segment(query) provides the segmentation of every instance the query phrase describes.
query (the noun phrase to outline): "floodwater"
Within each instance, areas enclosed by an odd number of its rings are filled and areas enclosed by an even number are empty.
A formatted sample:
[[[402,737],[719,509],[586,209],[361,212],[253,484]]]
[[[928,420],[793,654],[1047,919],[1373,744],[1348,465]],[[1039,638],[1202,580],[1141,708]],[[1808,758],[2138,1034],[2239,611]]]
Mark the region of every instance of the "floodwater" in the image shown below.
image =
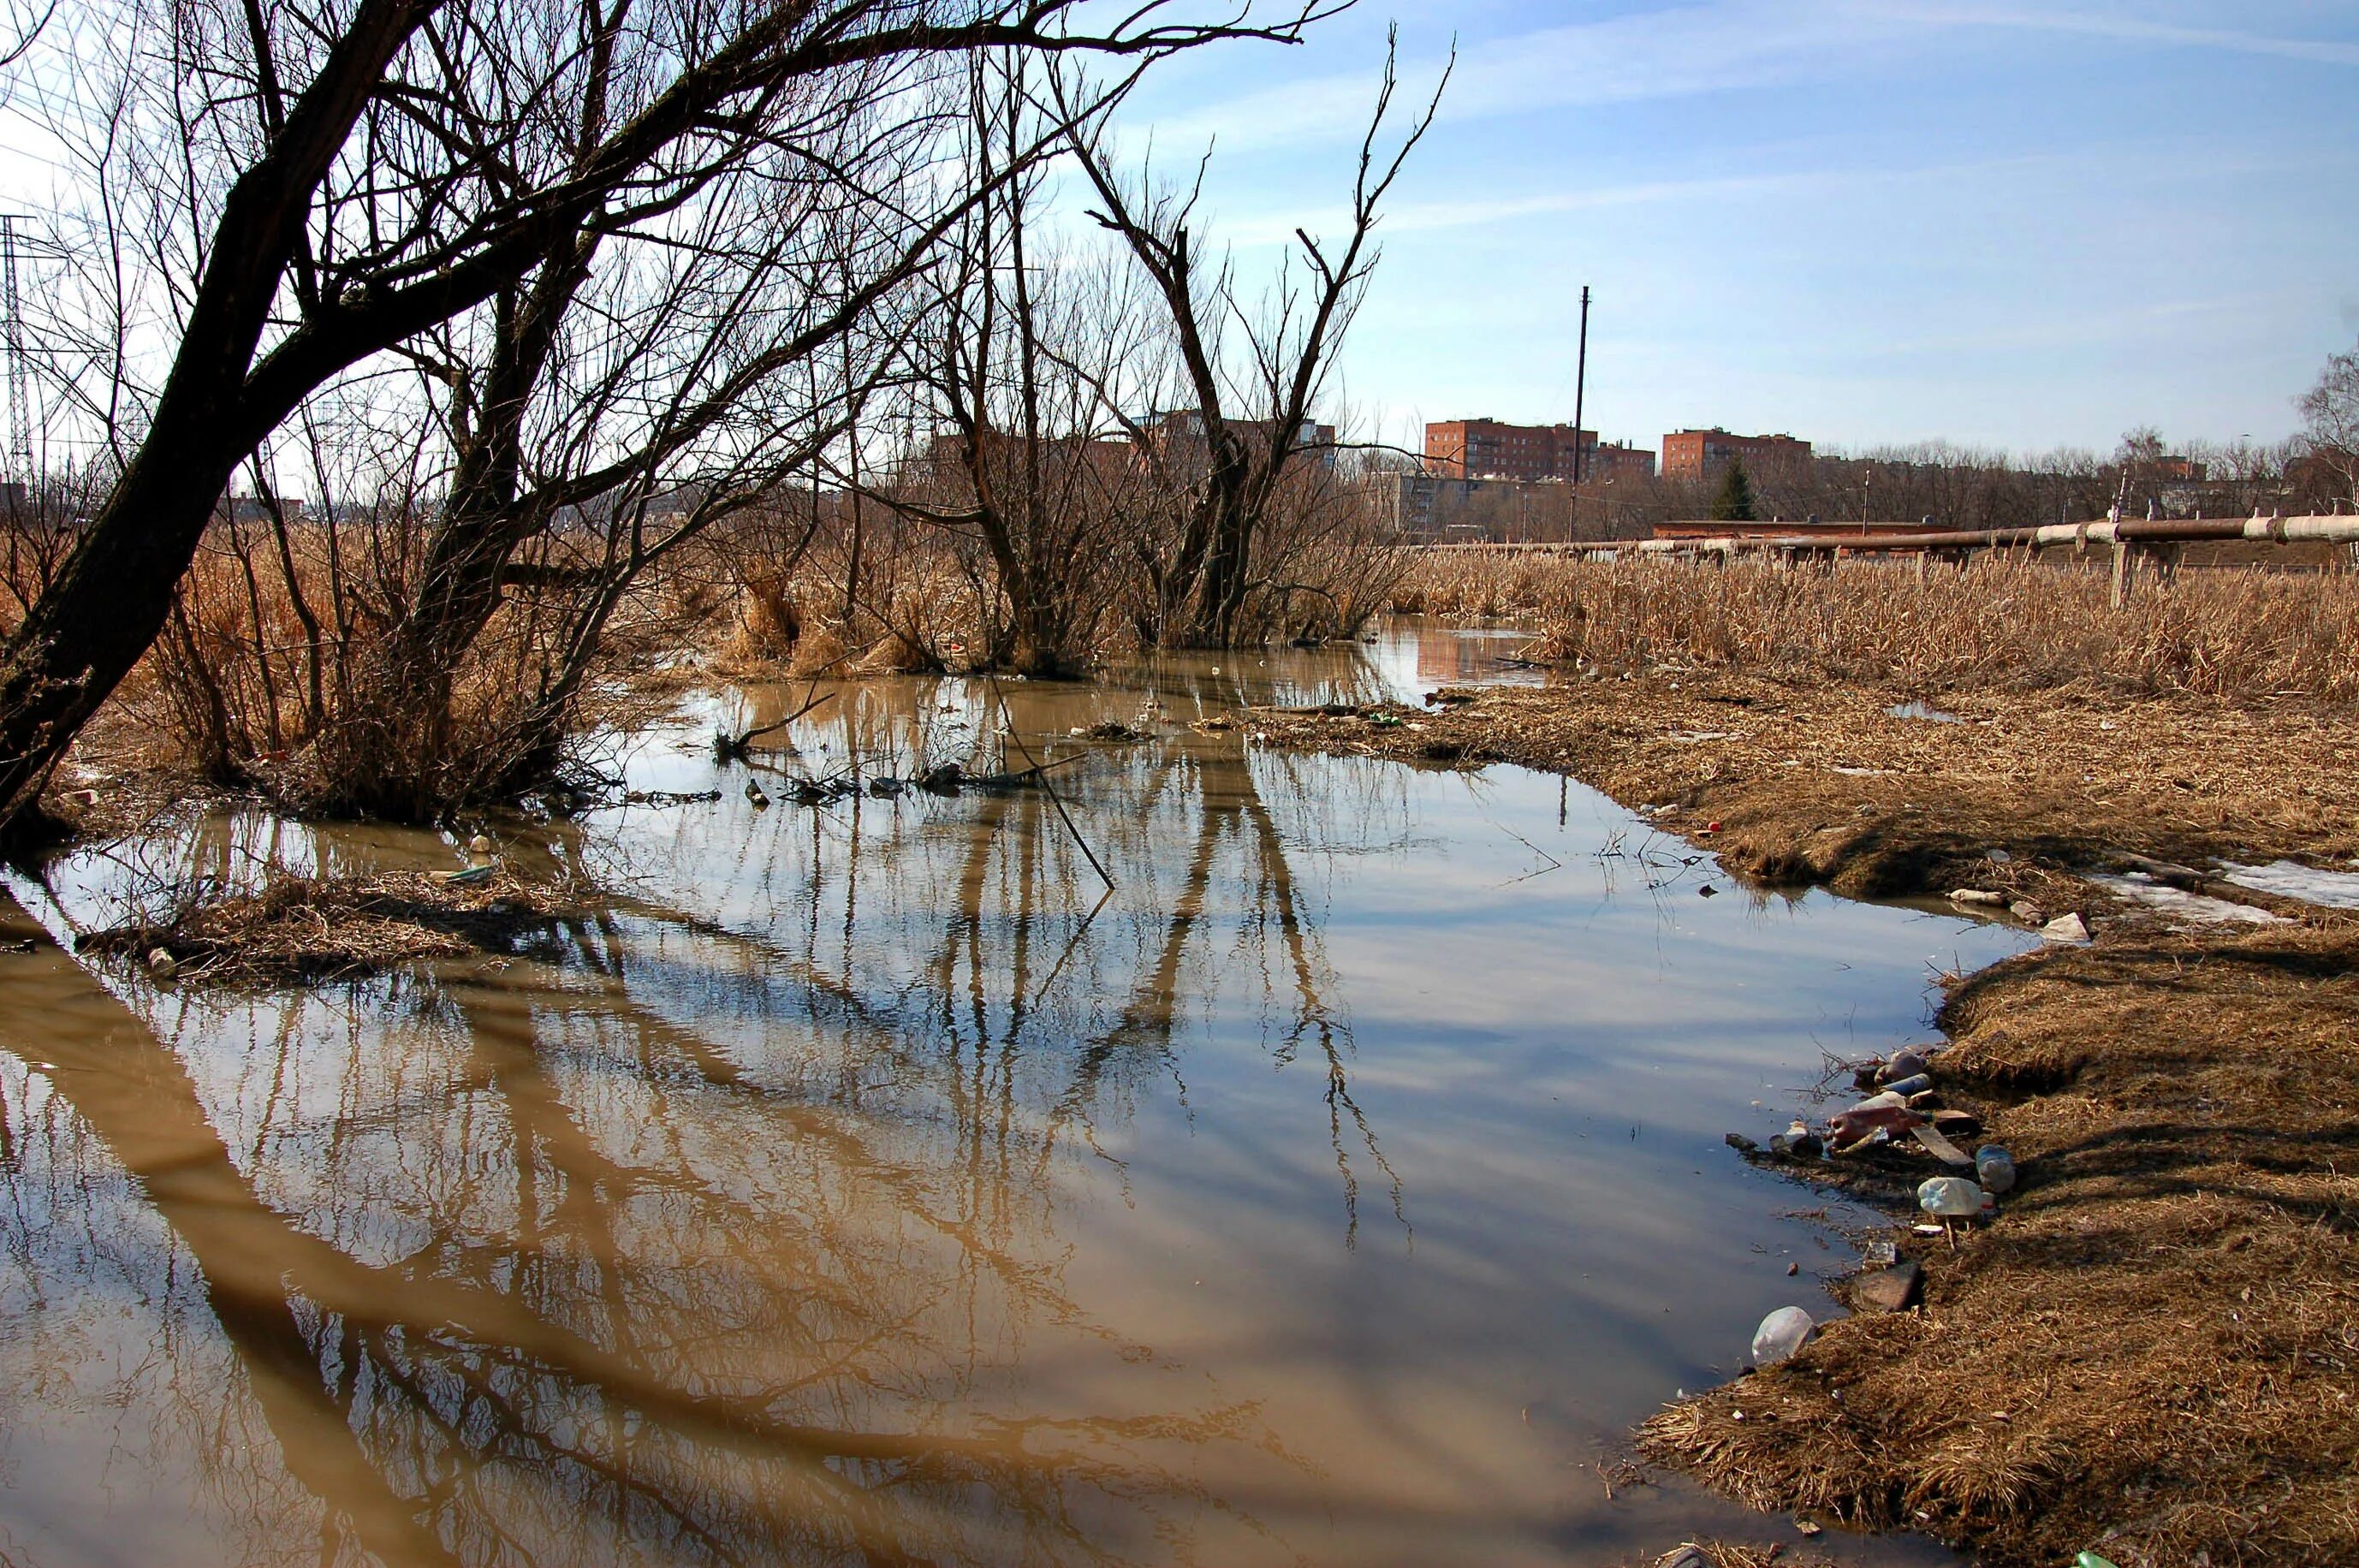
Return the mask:
[[[1767,1135],[1812,1101],[1825,1052],[1861,1053],[1921,1037],[1935,970],[1984,964],[2028,939],[1954,917],[1832,899],[1754,898],[1595,794],[1537,775],[1266,754],[1194,722],[1245,704],[1407,691],[1482,672],[1484,640],[1408,629],[1363,649],[1170,662],[1091,686],[898,680],[844,689],[761,757],[788,776],[1084,757],[1052,776],[1111,892],[1042,791],[754,805],[703,746],[712,724],[777,717],[801,689],[723,693],[615,752],[641,789],[723,790],[719,801],[603,810],[575,822],[502,831],[504,854],[592,878],[599,905],[492,958],[322,989],[222,995],[77,965],[53,946],[0,956],[0,1555],[11,1564],[385,1563],[1609,1563],[1703,1531],[1789,1532],[1676,1483],[1606,1486],[1620,1435],[1675,1393],[1734,1375],[1766,1311],[1833,1308],[1818,1287],[1854,1259],[1839,1226],[1867,1218],[1739,1163],[1721,1134]],[[53,935],[103,922],[159,878],[462,861],[436,835],[303,827],[233,812],[63,862],[12,890]],[[1849,1563],[1943,1562],[1924,1543],[1824,1537]],[[1069,731],[1115,717],[1158,732],[1139,745],[1075,739]]]

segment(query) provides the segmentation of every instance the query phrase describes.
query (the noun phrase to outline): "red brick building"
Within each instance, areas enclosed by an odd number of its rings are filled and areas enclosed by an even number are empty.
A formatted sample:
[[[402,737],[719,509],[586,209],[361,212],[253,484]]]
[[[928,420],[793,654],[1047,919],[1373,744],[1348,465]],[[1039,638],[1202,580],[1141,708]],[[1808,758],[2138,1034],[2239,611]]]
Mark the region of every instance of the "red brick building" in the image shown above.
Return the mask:
[[[1740,463],[1752,474],[1799,474],[1807,470],[1812,456],[1811,443],[1786,435],[1741,436],[1715,428],[1669,432],[1663,439],[1662,473],[1667,479],[1700,480],[1713,476],[1732,463]]]
[[[1527,481],[1575,479],[1575,452],[1580,453],[1580,476],[1585,484],[1653,476],[1654,453],[1625,445],[1601,445],[1597,433],[1566,425],[1516,426],[1484,418],[1427,424],[1425,445],[1427,472],[1449,478],[1499,478]]]

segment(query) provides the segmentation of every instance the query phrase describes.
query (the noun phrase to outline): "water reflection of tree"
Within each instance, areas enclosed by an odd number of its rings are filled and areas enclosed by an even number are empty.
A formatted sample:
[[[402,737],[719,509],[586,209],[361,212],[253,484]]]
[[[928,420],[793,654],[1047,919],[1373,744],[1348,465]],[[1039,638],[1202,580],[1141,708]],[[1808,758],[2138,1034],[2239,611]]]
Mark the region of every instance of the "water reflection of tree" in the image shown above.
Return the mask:
[[[1219,995],[1255,1020],[1268,1052],[1283,1067],[1309,1048],[1319,1061],[1349,1240],[1358,1232],[1358,1157],[1379,1171],[1399,1218],[1400,1184],[1350,1085],[1352,1040],[1288,842],[1321,858],[1399,844],[1408,814],[1402,779],[1389,768],[1254,754],[1242,732],[1227,729],[1128,749],[1095,746],[1082,773],[1063,773],[1082,832],[1114,869],[1120,889],[1106,912],[1083,925],[1097,896],[1093,877],[1038,791],[904,809],[872,854],[860,853],[857,816],[839,842],[776,835],[765,879],[804,889],[841,887],[849,930],[855,877],[866,875],[903,951],[929,955],[910,977],[927,995],[930,1016],[905,1048],[1015,1071],[1028,1061],[1063,1081],[1049,1084],[1051,1140],[1070,1129],[1093,1143],[1095,1122],[1158,1076],[1179,1082],[1190,1007]],[[1072,754],[1064,732],[1108,715],[1104,688],[1010,683],[997,693],[955,681],[859,686],[806,728],[798,744],[810,755],[925,757],[993,773],[1006,766],[997,733],[1005,713],[1046,761]],[[1363,662],[1328,659],[1309,670],[1216,673],[1209,660],[1166,659],[1128,675],[1158,726],[1244,711],[1256,701],[1365,698],[1375,678]],[[956,854],[927,855],[932,828],[959,838]],[[1093,1015],[1071,1004],[1088,997],[1114,999]],[[1036,973],[1056,976],[1058,996],[1031,979]],[[1242,972],[1258,986],[1229,986]]]
[[[647,890],[548,933],[511,968],[223,1008],[140,990],[99,1029],[50,1018],[22,986],[0,1003],[0,1040],[29,1063],[38,1039],[60,1104],[97,1139],[73,1153],[72,1188],[111,1161],[128,1172],[201,1288],[146,1297],[169,1356],[198,1357],[208,1313],[234,1353],[252,1405],[224,1398],[194,1366],[134,1401],[192,1429],[257,1410],[286,1474],[323,1504],[351,1550],[401,1563],[593,1561],[624,1553],[691,1562],[1111,1562],[1179,1554],[1205,1529],[1256,1527],[1192,1477],[1192,1449],[1242,1443],[1285,1456],[1251,1410],[1177,1393],[1160,1408],[1043,1409],[1036,1389],[1160,1358],[1066,1293],[1057,1214],[1064,1164],[1182,1068],[1215,996],[1281,1063],[1318,1062],[1350,1237],[1357,1235],[1360,1159],[1380,1171],[1398,1216],[1402,1189],[1350,1086],[1351,1037],[1288,840],[1336,843],[1397,826],[1400,802],[1363,794],[1304,832],[1305,790],[1230,734],[1106,754],[1076,786],[1078,815],[1123,887],[1103,909],[1083,864],[1036,793],[753,816],[734,800],[637,847]],[[824,743],[841,757],[937,755],[951,735],[980,762],[998,746],[980,692],[907,686],[904,703],[850,702]],[[204,1472],[230,1514],[272,1486],[243,1443],[219,1447]],[[182,841],[189,863],[234,868],[260,830],[249,818]],[[1038,687],[1012,697],[1015,723],[1053,735],[1071,694]],[[55,1153],[36,1177],[16,1155],[27,1129],[12,1124],[4,1177],[21,1210],[27,1181],[60,1181]],[[591,855],[596,833],[554,837],[553,854]]]

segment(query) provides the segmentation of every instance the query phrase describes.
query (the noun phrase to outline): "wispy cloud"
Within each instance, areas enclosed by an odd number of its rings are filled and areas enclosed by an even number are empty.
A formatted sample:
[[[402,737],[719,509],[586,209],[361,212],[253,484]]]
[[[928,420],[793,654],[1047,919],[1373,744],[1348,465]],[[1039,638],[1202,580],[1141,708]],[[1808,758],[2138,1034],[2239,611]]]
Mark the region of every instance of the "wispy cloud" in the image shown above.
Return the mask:
[[[1850,192],[1875,186],[1920,190],[1930,184],[1997,176],[2016,186],[2035,173],[2103,165],[2098,154],[2083,152],[1910,165],[1772,171],[1705,179],[1627,182],[1489,200],[1467,199],[1401,203],[1386,208],[1380,220],[1378,236],[1481,227],[1571,212],[1647,206],[1691,205],[1712,209],[1755,199],[1781,199]],[[1349,212],[1338,206],[1302,212],[1246,216],[1221,224],[1221,236],[1240,248],[1289,243],[1298,225],[1315,235],[1338,230],[1349,223]]]
[[[2113,13],[1998,7],[1878,0],[1877,14],[1941,27],[1979,27],[2060,33],[2359,67],[2359,43],[2328,39],[2288,38],[2239,29],[2189,27]]]
[[[1968,5],[1942,0],[1710,0],[1481,41],[1462,52],[1440,112],[1444,121],[1467,121],[1541,110],[1572,109],[1762,89],[1874,73],[1897,57],[1961,30],[2033,31],[2299,60],[2333,65],[2359,65],[2359,43],[2280,37],[2237,28],[2190,27],[2108,12]],[[1158,144],[1192,149],[1212,139],[1234,149],[1357,135],[1374,99],[1375,76],[1364,71],[1285,83],[1162,119],[1153,131]],[[1430,83],[1440,76],[1440,57],[1404,61],[1405,83]]]
[[[1864,66],[1866,54],[1913,28],[1891,27],[1869,12],[1840,4],[1774,5],[1765,0],[1717,0],[1481,41],[1462,52],[1440,111],[1443,120],[1470,120],[1540,109],[1570,108],[1689,96],[1745,87],[1772,87]],[[1374,72],[1353,72],[1264,89],[1158,122],[1156,140],[1185,148],[1215,137],[1227,148],[1356,135],[1364,126],[1375,93]],[[1428,57],[1403,61],[1405,93],[1438,80],[1443,59]]]

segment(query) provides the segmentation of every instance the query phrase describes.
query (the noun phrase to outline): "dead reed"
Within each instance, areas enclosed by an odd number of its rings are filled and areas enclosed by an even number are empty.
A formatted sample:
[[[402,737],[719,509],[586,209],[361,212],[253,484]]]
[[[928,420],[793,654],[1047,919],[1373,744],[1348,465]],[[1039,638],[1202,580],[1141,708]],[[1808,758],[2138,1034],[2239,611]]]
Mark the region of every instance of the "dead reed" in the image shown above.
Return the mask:
[[[275,873],[258,887],[242,889],[194,884],[148,917],[83,935],[76,944],[84,952],[148,958],[159,951],[169,957],[181,983],[262,984],[361,977],[421,961],[512,950],[522,938],[581,902],[572,888],[562,885],[528,882],[502,866],[462,882],[421,870],[319,878]]]
[[[1792,679],[1866,681],[1930,694],[1983,686],[2028,691],[2089,681],[2129,694],[2180,694],[2240,701],[2281,692],[2338,702],[2359,699],[2359,576],[2193,569],[2140,583],[2125,608],[2114,610],[2106,574],[2011,555],[1984,555],[1966,567],[1933,566],[1920,578],[1912,562],[1845,561],[1826,572],[1742,559],[1722,568],[1631,556],[1604,561],[1484,552],[1423,551],[1393,597],[1396,609],[1450,616],[1520,616],[1535,623],[1534,658],[1617,672],[1669,663]]]

